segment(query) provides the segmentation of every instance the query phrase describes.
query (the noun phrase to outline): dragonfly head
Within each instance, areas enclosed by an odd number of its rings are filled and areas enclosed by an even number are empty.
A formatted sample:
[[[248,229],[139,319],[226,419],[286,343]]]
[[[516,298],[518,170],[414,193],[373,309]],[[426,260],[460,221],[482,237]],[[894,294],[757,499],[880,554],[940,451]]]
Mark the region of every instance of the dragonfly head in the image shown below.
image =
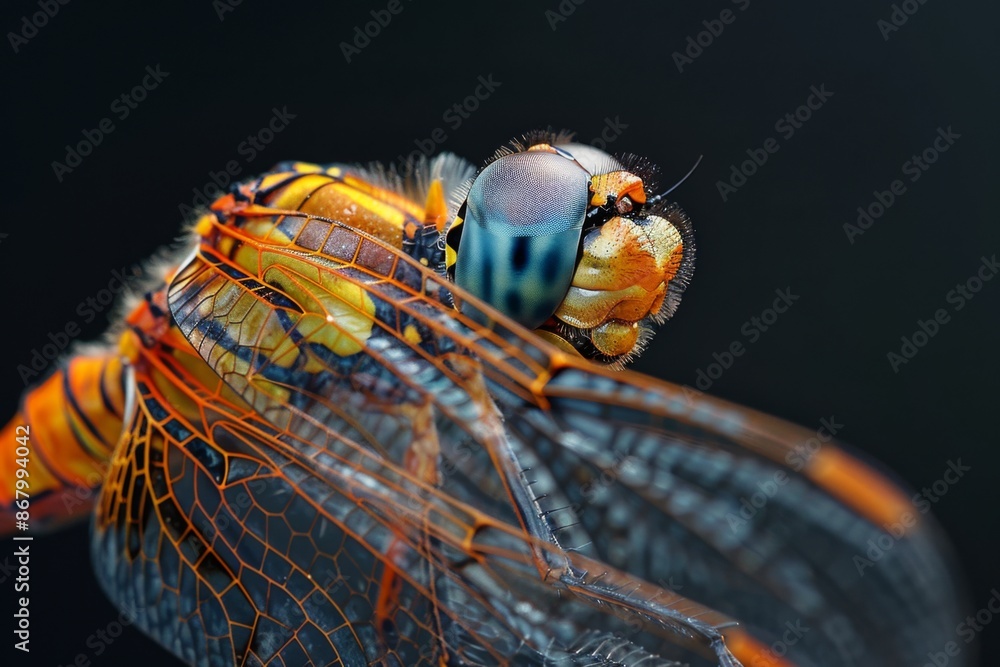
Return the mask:
[[[671,316],[692,273],[694,244],[688,217],[675,205],[664,204],[649,191],[653,166],[633,157],[616,158],[594,147],[570,142],[564,137],[539,135],[501,150],[476,176],[446,235],[446,266],[450,276],[461,287],[561,348],[601,362],[620,365],[639,352],[652,332],[651,325]]]

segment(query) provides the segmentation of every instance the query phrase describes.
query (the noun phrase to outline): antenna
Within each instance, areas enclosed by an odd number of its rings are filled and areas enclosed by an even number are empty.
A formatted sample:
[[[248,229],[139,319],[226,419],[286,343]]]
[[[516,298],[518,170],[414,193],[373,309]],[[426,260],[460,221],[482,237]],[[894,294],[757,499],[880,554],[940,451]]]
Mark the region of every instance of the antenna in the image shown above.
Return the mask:
[[[648,205],[657,203],[682,184],[692,175],[699,165],[703,158],[701,154],[691,168],[680,180],[666,191],[651,198],[645,203]]]

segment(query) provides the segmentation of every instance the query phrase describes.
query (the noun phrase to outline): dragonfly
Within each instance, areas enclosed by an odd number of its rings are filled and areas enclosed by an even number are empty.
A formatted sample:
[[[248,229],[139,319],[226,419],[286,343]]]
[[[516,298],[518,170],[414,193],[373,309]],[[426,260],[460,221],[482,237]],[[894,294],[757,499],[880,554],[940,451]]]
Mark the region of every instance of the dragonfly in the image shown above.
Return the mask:
[[[888,476],[812,430],[622,368],[646,347],[655,328],[673,314],[693,274],[694,236],[686,213],[655,188],[655,167],[635,156],[614,156],[560,134],[541,132],[507,144],[479,169],[449,153],[397,168],[291,162],[228,189],[191,226],[184,244],[156,260],[103,342],[75,349],[45,381],[27,391],[3,435],[3,477],[26,483],[0,488],[2,531],[49,530],[89,517],[93,568],[106,594],[151,638],[190,665],[511,665],[670,666],[913,665],[947,642],[960,615],[957,575],[941,531]]]

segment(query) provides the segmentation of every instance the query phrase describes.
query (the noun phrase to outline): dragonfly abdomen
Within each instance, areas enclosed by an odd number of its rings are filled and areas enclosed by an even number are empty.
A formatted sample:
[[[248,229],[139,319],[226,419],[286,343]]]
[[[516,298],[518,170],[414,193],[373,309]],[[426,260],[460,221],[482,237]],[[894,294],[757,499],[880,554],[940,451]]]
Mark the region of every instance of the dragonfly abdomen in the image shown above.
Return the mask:
[[[122,431],[126,400],[125,363],[111,347],[76,355],[65,360],[47,380],[24,394],[19,411],[3,430],[2,442],[11,447],[16,446],[15,432],[22,436],[27,428],[29,454],[26,467],[30,472],[31,530],[45,529],[85,516],[89,511],[106,474],[110,457]],[[0,499],[3,509],[0,515],[0,526],[5,532],[13,526],[15,507],[14,486],[9,485],[0,490]],[[15,456],[9,455],[0,458],[0,472],[4,479],[15,479]]]

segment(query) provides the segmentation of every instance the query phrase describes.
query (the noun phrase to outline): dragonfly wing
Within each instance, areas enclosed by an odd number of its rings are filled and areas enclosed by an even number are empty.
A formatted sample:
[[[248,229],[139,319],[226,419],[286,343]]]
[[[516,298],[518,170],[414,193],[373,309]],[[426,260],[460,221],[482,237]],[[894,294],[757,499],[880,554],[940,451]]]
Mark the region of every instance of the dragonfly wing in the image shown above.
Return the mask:
[[[133,424],[120,444],[96,511],[91,547],[98,576],[109,595],[148,633],[183,660],[194,665],[328,664],[363,665],[378,658],[385,664],[431,664],[401,648],[395,652],[367,636],[373,629],[351,622],[366,614],[367,591],[378,571],[376,558],[346,530],[336,528],[307,503],[296,486],[296,469],[279,470],[270,438],[274,431],[248,414],[238,416],[206,406],[207,420],[195,420],[173,411],[163,397],[164,383],[137,372],[138,399]],[[343,526],[363,531],[364,519],[357,513],[343,517]],[[419,625],[398,623],[417,643],[423,639]],[[339,501],[341,515],[348,509]]]
[[[887,479],[852,457],[827,437],[764,415],[675,386],[628,373],[614,375],[570,365],[555,372],[541,391],[549,400],[546,412],[527,406],[509,405],[508,428],[545,463],[550,485],[537,491],[566,490],[552,511],[553,522],[570,526],[568,548],[577,546],[599,560],[700,601],[741,620],[764,646],[736,652],[748,664],[786,654],[799,664],[909,665],[948,640],[961,613],[952,558],[939,528]]]
[[[333,220],[250,205],[232,210],[211,227],[197,253],[170,285],[170,309],[184,335],[215,371],[281,434],[329,451],[380,462],[414,489],[410,500],[392,497],[387,468],[362,483],[321,473],[327,487],[350,484],[368,494],[362,505],[395,520],[389,532],[415,552],[432,547],[446,556],[425,558],[433,579],[460,577],[457,590],[480,597],[485,620],[472,631],[501,626],[498,610],[539,609],[553,591],[564,597],[571,638],[583,627],[632,632],[628,637],[653,652],[672,655],[671,644],[691,640],[723,664],[735,664],[722,642],[723,631],[748,659],[761,649],[746,633],[726,629],[726,618],[663,590],[681,575],[692,596],[749,618],[751,629],[767,642],[776,628],[803,664],[826,660],[851,641],[854,664],[900,664],[943,635],[954,606],[947,564],[938,550],[935,528],[921,519],[901,534],[890,556],[860,576],[853,557],[908,505],[892,485],[830,444],[800,467],[790,457],[809,435],[798,428],[634,374],[614,374],[549,347],[395,249]],[[778,472],[785,481],[758,516],[733,527],[745,497]],[[510,627],[536,653],[565,635],[549,613],[535,633]],[[488,587],[499,580],[525,588],[512,607]],[[454,613],[459,594],[430,597],[436,610]],[[381,553],[391,545],[370,540],[369,546]],[[452,308],[453,298],[470,306],[460,312]],[[605,475],[613,481],[591,492]],[[502,645],[501,656],[519,655]],[[489,576],[471,576],[484,567]]]
[[[543,584],[534,573],[522,533],[447,499],[347,435],[327,431],[328,441],[278,431],[246,405],[186,373],[193,350],[164,349],[138,363],[130,380],[136,390],[132,421],[117,450],[94,517],[92,552],[99,579],[111,598],[146,632],[190,665],[288,665],[292,664],[385,665],[494,664],[607,666],[632,664],[673,666],[628,641],[572,622],[584,615],[580,603]]]

